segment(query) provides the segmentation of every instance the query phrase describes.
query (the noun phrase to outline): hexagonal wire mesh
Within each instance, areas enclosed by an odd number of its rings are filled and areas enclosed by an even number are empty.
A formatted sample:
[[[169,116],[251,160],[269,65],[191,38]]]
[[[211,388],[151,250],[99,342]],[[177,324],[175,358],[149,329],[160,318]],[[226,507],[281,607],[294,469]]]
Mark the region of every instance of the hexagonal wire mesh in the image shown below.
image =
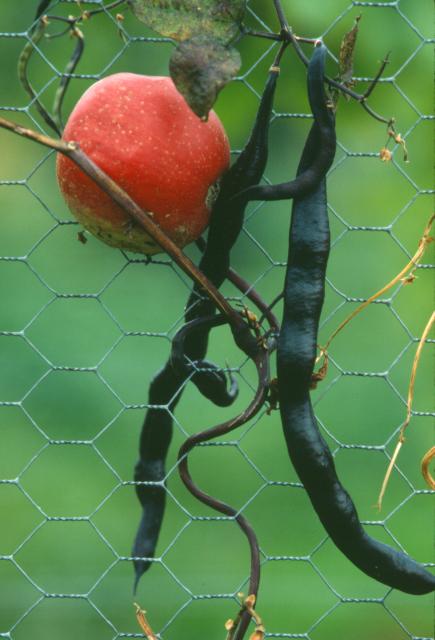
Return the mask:
[[[89,236],[86,246],[76,241],[77,228],[54,186],[54,153],[3,132],[0,189],[1,350],[0,397],[0,498],[2,525],[0,532],[0,638],[107,638],[140,637],[132,609],[131,544],[139,517],[132,479],[139,431],[147,401],[147,383],[168,355],[171,337],[183,321],[183,307],[190,283],[163,255],[150,261],[103,246]],[[372,105],[386,116],[394,114],[411,153],[411,164],[404,164],[398,147],[388,166],[378,160],[385,130],[353,103],[341,104],[338,115],[339,150],[329,177],[329,202],[333,241],[320,343],[353,308],[396,274],[412,255],[430,212],[429,89],[431,8],[429,1],[359,2],[285,3],[294,32],[324,39],[332,53],[358,13],[363,13],[356,65],[360,86],[368,85],[378,61],[391,49],[391,63],[372,97]],[[200,486],[241,509],[258,532],[262,554],[262,578],[259,605],[269,636],[323,640],[351,635],[355,638],[429,638],[431,631],[430,596],[415,598],[389,589],[364,576],[336,551],[318,522],[284,452],[278,414],[265,412],[227,441],[215,441],[191,454],[193,474]],[[345,329],[332,346],[329,376],[313,394],[317,417],[335,456],[337,466],[369,532],[427,562],[432,539],[427,490],[419,474],[419,460],[430,445],[431,402],[429,346],[425,349],[418,377],[412,423],[381,514],[372,509],[405,412],[407,387],[415,347],[431,309],[431,287],[426,254],[413,287],[397,286]],[[213,334],[209,356],[235,372],[242,390],[235,409],[210,408],[188,384],[175,416],[176,431],[170,453],[167,478],[168,508],[153,567],[143,576],[137,597],[147,609],[153,626],[163,639],[224,637],[223,622],[238,610],[234,595],[246,588],[248,554],[235,523],[197,504],[180,485],[175,464],[177,448],[186,435],[226,419],[249,402],[256,380],[251,366],[236,349],[224,327]],[[65,114],[93,80],[121,70],[164,75],[171,46],[165,38],[156,38],[126,12],[120,24],[115,10],[106,12],[84,24],[87,49],[70,86]],[[233,253],[233,264],[269,302],[282,289],[289,208],[288,203],[249,206],[244,232]],[[284,61],[271,128],[271,153],[266,178],[276,183],[293,173],[309,121],[303,66],[290,53]],[[276,44],[247,37],[240,45],[244,63],[239,78],[221,94],[217,107],[235,149],[243,145]],[[19,52],[29,40],[34,2],[3,1],[1,11],[1,111],[44,131],[34,105],[19,87],[15,67]],[[36,45],[29,72],[38,97],[48,103],[71,51],[69,41],[59,37]],[[248,23],[259,30],[277,29],[272,3],[250,1]],[[75,0],[58,0],[49,12],[65,15],[79,11]],[[228,283],[222,289],[233,302],[246,302]]]

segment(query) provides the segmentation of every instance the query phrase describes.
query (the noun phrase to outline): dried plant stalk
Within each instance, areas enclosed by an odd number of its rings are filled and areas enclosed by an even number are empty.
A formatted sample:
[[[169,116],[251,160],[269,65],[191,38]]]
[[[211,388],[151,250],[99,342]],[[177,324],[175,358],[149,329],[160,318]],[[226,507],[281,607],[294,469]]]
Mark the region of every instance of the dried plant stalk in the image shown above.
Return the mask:
[[[401,427],[397,444],[390,462],[382,484],[377,503],[377,508],[381,511],[383,498],[388,484],[391,473],[405,439],[405,431],[409,424],[412,412],[412,404],[414,396],[415,381],[422,350],[430,330],[435,321],[435,313],[434,311],[426,325],[418,345],[412,366],[408,391],[407,404],[407,413],[406,418]],[[427,461],[426,470],[429,463],[431,458]],[[423,460],[430,454],[430,451]]]

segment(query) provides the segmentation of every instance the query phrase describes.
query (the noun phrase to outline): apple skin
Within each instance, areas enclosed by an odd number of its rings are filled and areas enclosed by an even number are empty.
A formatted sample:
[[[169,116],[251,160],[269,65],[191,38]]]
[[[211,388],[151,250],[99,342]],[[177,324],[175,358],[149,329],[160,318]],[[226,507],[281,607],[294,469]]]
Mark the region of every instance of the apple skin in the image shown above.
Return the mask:
[[[146,76],[129,73],[119,73],[105,78],[95,83],[83,94],[70,115],[63,134],[63,140],[78,142],[82,150],[136,201],[180,248],[198,238],[208,225],[211,207],[218,191],[218,180],[230,163],[230,149],[225,131],[217,115],[212,111],[207,122],[203,122],[193,113],[168,77]],[[84,227],[107,244],[127,250],[151,255],[162,251],[146,232],[68,158],[58,153],[57,160],[57,178],[61,192],[71,212]]]

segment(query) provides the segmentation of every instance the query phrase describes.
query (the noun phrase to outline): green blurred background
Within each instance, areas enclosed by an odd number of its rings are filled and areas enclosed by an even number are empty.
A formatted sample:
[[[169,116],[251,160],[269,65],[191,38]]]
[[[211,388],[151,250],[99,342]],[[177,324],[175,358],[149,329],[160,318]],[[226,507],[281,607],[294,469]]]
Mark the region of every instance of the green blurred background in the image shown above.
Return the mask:
[[[131,480],[150,379],[168,355],[171,337],[181,322],[190,283],[162,254],[151,263],[112,249],[89,237],[85,245],[77,241],[77,228],[59,194],[54,175],[55,157],[44,148],[0,130],[0,519],[0,636],[16,640],[84,637],[94,640],[140,636],[132,605],[133,570],[128,558],[140,514]],[[414,252],[432,208],[431,79],[431,0],[400,0],[382,8],[346,0],[283,2],[296,34],[321,37],[335,54],[358,13],[363,13],[354,75],[371,78],[388,50],[392,57],[385,76],[369,103],[385,116],[393,115],[410,151],[409,165],[398,147],[392,163],[382,164],[377,154],[386,141],[386,127],[368,116],[358,105],[341,99],[336,123],[340,145],[328,185],[333,242],[320,343],[356,305],[355,299],[368,297],[396,274]],[[297,480],[287,457],[276,411],[240,429],[227,446],[200,448],[191,455],[192,475],[203,489],[242,509],[256,529],[264,556],[259,610],[271,635],[322,640],[351,636],[355,640],[394,640],[432,636],[432,598],[394,593],[358,572],[327,540],[302,489],[288,484]],[[377,538],[402,547],[420,561],[431,561],[433,526],[431,499],[419,472],[420,459],[432,443],[432,364],[429,345],[424,350],[417,379],[413,418],[380,515],[373,506],[406,409],[405,402],[414,349],[433,307],[431,271],[422,267],[414,284],[394,289],[389,304],[376,304],[364,312],[333,341],[328,377],[313,394],[317,415],[336,457],[337,468],[369,530]],[[216,409],[189,385],[176,412],[176,426],[168,463],[168,508],[157,551],[160,559],[142,579],[137,596],[155,629],[166,640],[224,639],[224,622],[237,611],[232,595],[246,588],[249,558],[245,540],[233,522],[200,519],[217,515],[193,500],[180,483],[174,467],[177,449],[185,436],[230,417],[249,403],[255,384],[255,371],[234,346],[226,327],[214,332],[209,357],[237,370],[241,396],[231,409]],[[116,21],[99,15],[83,25],[87,46],[66,99],[65,114],[95,78],[120,71],[166,75],[171,44],[159,40],[124,10],[126,39],[121,39]],[[282,288],[290,204],[249,207],[245,229],[233,253],[233,265],[270,302]],[[283,62],[270,138],[269,181],[283,181],[293,176],[310,120],[288,114],[308,114],[304,68],[290,50]],[[246,37],[239,45],[243,61],[240,79],[222,91],[216,106],[235,151],[244,145],[275,50],[269,41]],[[34,127],[43,125],[17,79],[16,64],[35,12],[36,0],[0,1],[0,104],[5,116]],[[42,101],[51,104],[59,74],[69,59],[73,42],[67,37],[43,42],[30,62],[29,76]],[[251,0],[247,22],[253,29],[278,28],[271,1]],[[50,13],[59,15],[78,14],[73,1],[57,4]],[[224,294],[237,297],[235,289],[225,284]],[[196,249],[188,248],[189,256],[198,260]],[[429,250],[422,262],[431,263]],[[337,73],[331,58],[330,74]]]

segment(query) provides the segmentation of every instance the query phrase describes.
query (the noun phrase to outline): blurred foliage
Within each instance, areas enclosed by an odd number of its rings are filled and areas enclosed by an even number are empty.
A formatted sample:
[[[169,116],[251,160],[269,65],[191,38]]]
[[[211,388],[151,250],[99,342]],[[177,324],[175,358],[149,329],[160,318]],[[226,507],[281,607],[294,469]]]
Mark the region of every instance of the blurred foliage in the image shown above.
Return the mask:
[[[149,381],[169,352],[170,338],[181,322],[190,283],[162,256],[148,266],[139,256],[127,256],[90,238],[85,246],[77,241],[77,229],[56,188],[53,153],[0,130],[0,256],[25,257],[25,261],[0,261],[0,401],[18,403],[14,406],[0,405],[0,478],[19,479],[19,484],[0,484],[0,555],[15,558],[0,561],[0,633],[13,640],[80,637],[104,640],[138,632],[132,605],[133,572],[128,557],[140,512],[131,481]],[[432,54],[409,21],[427,38],[432,12],[430,0],[402,0],[394,7],[352,7],[348,0],[283,3],[296,34],[323,38],[337,56],[342,36],[362,13],[354,64],[356,77],[373,76],[387,51],[392,51],[386,77],[395,76],[395,83],[380,83],[369,103],[383,115],[396,117],[397,129],[406,137],[411,163],[404,164],[398,147],[392,163],[382,164],[376,155],[386,142],[386,127],[370,118],[356,103],[340,101],[337,122],[340,145],[329,181],[333,249],[330,261],[321,342],[355,306],[355,298],[367,297],[394,276],[413,253],[433,206],[426,191],[432,187],[432,156],[430,115]],[[201,448],[190,456],[193,476],[204,490],[242,508],[256,527],[265,556],[311,556],[311,561],[265,561],[259,608],[270,633],[308,633],[311,640],[382,638],[388,640],[431,635],[432,599],[391,592],[384,603],[339,604],[339,598],[383,598],[388,591],[353,568],[327,540],[302,490],[294,487],[265,486],[265,481],[296,481],[284,448],[277,412],[243,428],[228,446]],[[336,456],[337,467],[364,520],[379,520],[373,507],[388,460],[381,451],[347,447],[352,444],[394,447],[394,434],[404,417],[406,392],[416,343],[431,312],[433,283],[428,269],[420,269],[415,284],[401,288],[390,305],[374,305],[344,330],[331,347],[332,365],[327,379],[314,394],[316,412]],[[236,604],[230,595],[221,599],[193,598],[205,594],[231,594],[239,590],[247,577],[248,555],[245,543],[234,522],[191,521],[189,516],[215,515],[187,495],[173,467],[177,449],[185,436],[230,417],[250,400],[256,375],[237,350],[226,327],[213,332],[209,358],[237,369],[242,393],[234,408],[220,409],[209,405],[189,386],[176,412],[177,425],[168,465],[168,510],[157,552],[165,557],[144,576],[137,596],[157,632],[171,620],[162,637],[167,640],[224,638],[223,622],[235,614]],[[419,560],[430,560],[433,524],[426,495],[412,496],[412,488],[425,489],[418,467],[422,455],[431,446],[432,364],[427,347],[417,377],[414,417],[385,501],[388,530],[370,525],[371,533],[394,545],[397,540]],[[97,77],[121,71],[165,75],[172,48],[125,11],[123,23],[98,15],[82,25],[87,47],[65,101],[65,114]],[[234,250],[233,265],[269,301],[282,289],[290,204],[249,207],[245,231]],[[293,176],[310,120],[287,114],[306,114],[305,69],[290,49],[283,60],[271,137],[267,178],[275,183]],[[243,64],[238,78],[220,94],[216,107],[235,150],[243,147],[276,46],[269,41],[245,37],[238,45]],[[35,0],[2,0],[0,15],[0,105],[25,111],[1,114],[35,127],[44,126],[17,80],[16,63],[35,13]],[[28,74],[43,103],[52,103],[59,73],[65,68],[75,43],[66,37],[45,41],[32,58]],[[278,28],[271,2],[252,0],[247,22],[252,29]],[[49,13],[64,15],[78,12],[74,2],[55,4]],[[88,598],[43,598],[46,593],[87,594]],[[83,445],[50,444],[50,440],[82,439]],[[339,366],[346,372],[374,372],[373,376],[340,375]],[[231,284],[224,285],[225,295],[237,296]],[[90,371],[65,371],[65,367],[90,367]],[[362,93],[368,84],[360,80],[355,88]],[[198,260],[196,248],[188,248],[189,256]],[[337,74],[337,66],[330,60],[330,75]],[[134,40],[120,37],[120,27]],[[61,522],[62,517],[85,520]]]

